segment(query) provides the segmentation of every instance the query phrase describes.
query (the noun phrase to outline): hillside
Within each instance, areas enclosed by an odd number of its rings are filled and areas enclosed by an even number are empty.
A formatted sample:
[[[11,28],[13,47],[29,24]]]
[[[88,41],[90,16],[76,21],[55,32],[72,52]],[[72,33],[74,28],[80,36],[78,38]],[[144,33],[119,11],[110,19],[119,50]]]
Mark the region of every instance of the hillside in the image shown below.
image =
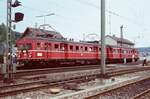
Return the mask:
[[[144,56],[142,55],[150,56],[150,47],[142,47],[138,48],[139,51],[142,56]]]

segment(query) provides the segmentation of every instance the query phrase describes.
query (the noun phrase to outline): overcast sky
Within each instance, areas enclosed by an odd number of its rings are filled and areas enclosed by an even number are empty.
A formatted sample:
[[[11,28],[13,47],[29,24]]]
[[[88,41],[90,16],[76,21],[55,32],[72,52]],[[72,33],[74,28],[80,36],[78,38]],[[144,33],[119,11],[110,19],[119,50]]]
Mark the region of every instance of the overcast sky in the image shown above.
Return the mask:
[[[87,39],[95,39],[99,37],[100,35],[100,0],[20,0],[18,1],[22,2],[22,6],[15,8],[12,9],[14,15],[14,12],[22,12],[25,14],[24,21],[21,22],[16,24],[16,31],[23,32],[26,28],[27,27],[35,27],[35,22],[38,26],[44,23],[44,22],[43,18],[37,18],[36,16],[42,15],[46,15],[51,13],[55,13],[55,15],[46,17],[46,24],[50,24],[54,29],[60,32],[65,37],[69,38],[73,38],[77,40],[83,40],[83,38]],[[120,36],[120,26],[124,24],[124,38],[126,38],[136,43],[136,47],[146,47],[150,46],[150,37],[149,35],[150,31],[149,26],[150,28],[150,19],[149,21],[150,15],[149,10],[150,8],[149,3],[150,5],[150,0],[106,0],[106,35],[113,35]],[[6,21],[6,1],[8,0],[0,0],[0,23],[5,23]],[[95,34],[99,36],[95,37],[91,34]],[[111,13],[108,12],[111,11]]]

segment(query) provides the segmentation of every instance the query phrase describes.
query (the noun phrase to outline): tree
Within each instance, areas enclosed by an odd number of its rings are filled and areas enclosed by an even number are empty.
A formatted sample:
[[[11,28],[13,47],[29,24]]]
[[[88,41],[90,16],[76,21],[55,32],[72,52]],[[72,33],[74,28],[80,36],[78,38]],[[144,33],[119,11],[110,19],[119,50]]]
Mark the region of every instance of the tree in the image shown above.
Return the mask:
[[[3,22],[0,26],[0,43],[3,42],[7,41],[6,40],[6,36],[7,28]],[[15,43],[16,39],[19,37],[20,37],[20,33],[15,31],[12,31],[12,38],[11,36],[12,40],[12,43]],[[16,35],[17,35],[17,36],[16,37]],[[19,35],[19,36],[18,36],[18,35]]]
[[[3,22],[0,26],[0,42],[2,42],[6,41],[6,36],[7,28]]]

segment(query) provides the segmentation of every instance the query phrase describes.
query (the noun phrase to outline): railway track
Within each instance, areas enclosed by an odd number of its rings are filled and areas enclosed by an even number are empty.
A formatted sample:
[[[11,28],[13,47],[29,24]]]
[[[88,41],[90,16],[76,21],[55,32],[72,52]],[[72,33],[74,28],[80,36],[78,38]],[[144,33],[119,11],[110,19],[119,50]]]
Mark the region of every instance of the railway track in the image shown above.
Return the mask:
[[[130,83],[126,85],[113,89],[108,90],[99,94],[85,98],[86,99],[139,99],[139,97],[140,97],[148,92],[149,92],[150,86],[150,76],[149,78],[143,79],[136,82]],[[143,99],[147,99],[149,98],[145,98]]]
[[[146,90],[145,91],[140,93],[133,97],[131,98],[134,99],[148,99],[150,96],[150,88]]]
[[[37,90],[47,88],[54,86],[61,86],[59,85],[63,86],[68,83],[74,83],[78,84],[78,83],[90,81],[95,79],[100,76],[98,75],[100,74],[93,74],[95,75],[84,76],[76,77],[69,79],[60,80],[56,81],[52,81],[46,80],[47,79],[32,82],[17,84],[16,85],[2,86],[0,88],[0,97],[10,96],[11,95],[15,95],[19,93],[21,93]],[[117,73],[117,71],[111,71],[107,72],[109,73],[109,76],[118,76],[124,74],[136,72],[141,70],[137,69],[138,70],[133,69],[135,70],[131,69],[132,70],[127,69],[129,70],[120,70],[119,72],[119,69]],[[145,70],[148,70],[148,68],[145,68]],[[75,89],[74,87],[73,89]],[[77,88],[76,90],[78,90]]]
[[[84,70],[93,69],[97,69],[100,67],[97,65],[92,65],[90,66],[80,66],[70,67],[66,67],[52,68],[37,69],[23,70],[17,70],[17,72],[15,74],[15,78],[19,78],[23,76],[37,75],[42,74],[56,73],[61,72],[73,71]],[[0,73],[0,80],[2,80],[2,76]]]
[[[66,67],[52,68],[38,69],[24,70],[18,70],[16,74],[15,72],[15,78],[19,78],[23,76],[37,75],[42,74],[57,73],[61,72],[74,71],[84,70],[95,69],[99,69],[100,68],[99,65],[91,65],[89,66],[80,66],[70,67]],[[110,70],[114,70],[119,68],[121,67],[110,67],[108,65],[106,69]],[[0,81],[2,79],[2,75],[0,75]],[[131,68],[130,66],[129,68]]]
[[[94,69],[99,69],[100,68],[99,65],[91,65],[89,66],[82,66],[68,67],[54,68],[40,69],[27,70],[17,71],[16,75],[15,73],[16,76],[14,77],[18,78],[22,76],[35,75],[43,74],[56,73],[64,72],[73,71],[85,70]],[[132,69],[139,68],[140,69],[144,67],[109,67],[109,66],[105,69],[111,71],[112,70],[116,70],[127,69],[131,69],[134,68]]]

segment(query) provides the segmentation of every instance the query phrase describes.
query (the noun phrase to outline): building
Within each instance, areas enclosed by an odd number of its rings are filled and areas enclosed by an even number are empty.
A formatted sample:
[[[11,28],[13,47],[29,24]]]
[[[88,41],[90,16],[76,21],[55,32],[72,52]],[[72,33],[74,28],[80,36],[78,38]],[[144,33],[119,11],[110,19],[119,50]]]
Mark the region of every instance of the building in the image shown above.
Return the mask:
[[[106,45],[109,45],[121,47],[121,46],[124,47],[128,47],[133,48],[135,44],[132,42],[128,40],[123,38],[123,39],[120,38],[115,36],[114,34],[113,36],[107,35],[106,38]]]

